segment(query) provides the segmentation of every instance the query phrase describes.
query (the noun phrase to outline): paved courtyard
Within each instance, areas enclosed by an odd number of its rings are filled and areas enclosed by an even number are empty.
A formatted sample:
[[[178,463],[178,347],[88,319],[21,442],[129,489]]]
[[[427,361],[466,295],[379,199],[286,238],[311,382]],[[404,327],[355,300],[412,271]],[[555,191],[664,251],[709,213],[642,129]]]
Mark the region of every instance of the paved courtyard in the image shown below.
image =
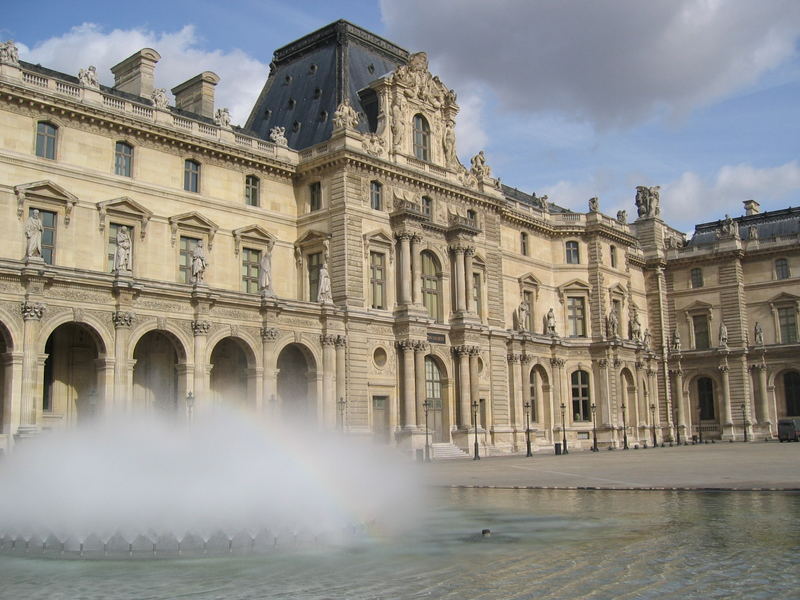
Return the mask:
[[[720,443],[697,446],[650,449],[603,451],[597,453],[577,451],[564,456],[537,454],[530,458],[519,456],[483,458],[479,461],[455,460],[436,462],[424,466],[426,483],[436,486],[562,488],[635,489],[771,489],[800,491],[800,443],[757,442],[748,444],[738,443]]]

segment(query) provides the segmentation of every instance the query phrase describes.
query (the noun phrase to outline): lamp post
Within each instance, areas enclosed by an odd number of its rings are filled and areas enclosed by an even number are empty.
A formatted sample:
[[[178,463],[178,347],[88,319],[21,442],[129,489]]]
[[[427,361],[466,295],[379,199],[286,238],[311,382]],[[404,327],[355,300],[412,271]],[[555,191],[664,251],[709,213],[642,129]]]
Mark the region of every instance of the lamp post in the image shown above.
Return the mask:
[[[347,401],[344,397],[340,397],[340,398],[337,402],[338,409],[340,414],[340,428],[343,433],[345,429],[345,414]]]
[[[527,401],[524,404],[526,419],[526,444],[527,450],[526,457],[532,457],[531,443],[530,436],[530,413],[531,403]]]
[[[742,413],[743,433],[744,437],[743,441],[748,443],[748,434],[747,411],[746,413],[747,408],[746,403],[743,402],[741,406],[742,408]]]
[[[596,404],[592,402],[591,406],[592,418],[592,431],[593,439],[592,452],[598,452],[597,440],[596,419]]]
[[[653,448],[657,448],[656,426],[655,419],[655,404],[652,402],[650,406],[651,416],[652,437],[653,443]]]
[[[626,405],[623,403],[621,406],[623,421],[623,449],[625,450],[629,449],[628,442],[627,434],[626,413]]]
[[[430,450],[429,439],[429,433],[428,420],[429,410],[431,406],[430,400],[426,399],[422,405],[424,409],[425,419],[425,462],[431,462]]]
[[[479,451],[478,438],[477,416],[479,404],[476,400],[473,400],[471,404],[473,421],[474,433],[475,437],[474,442],[474,453],[473,460],[480,460]]]
[[[193,394],[190,390],[187,394],[186,399],[187,416],[189,424],[191,425],[193,421],[193,415],[195,399]]]
[[[566,433],[565,426],[565,415],[566,405],[562,402],[560,406],[561,410],[562,432],[562,445],[563,447],[562,454],[568,454]]]

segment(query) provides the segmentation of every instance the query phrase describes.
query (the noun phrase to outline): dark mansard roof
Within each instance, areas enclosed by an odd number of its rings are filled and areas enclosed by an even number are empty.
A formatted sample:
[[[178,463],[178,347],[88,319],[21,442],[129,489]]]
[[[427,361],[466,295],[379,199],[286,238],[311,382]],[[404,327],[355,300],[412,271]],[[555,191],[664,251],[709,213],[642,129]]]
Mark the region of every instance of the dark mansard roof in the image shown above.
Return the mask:
[[[740,238],[746,241],[750,239],[754,232],[759,240],[763,240],[786,236],[797,236],[800,232],[800,208],[794,208],[790,208],[737,217],[732,219],[738,226]],[[694,234],[687,246],[695,246],[714,243],[718,240],[717,231],[723,226],[725,219],[719,220],[696,225]]]
[[[506,199],[527,204],[536,208],[542,209],[541,198],[533,194],[528,194],[516,188],[502,184],[502,192]],[[548,200],[548,213],[565,213],[572,212],[571,210],[561,207]]]

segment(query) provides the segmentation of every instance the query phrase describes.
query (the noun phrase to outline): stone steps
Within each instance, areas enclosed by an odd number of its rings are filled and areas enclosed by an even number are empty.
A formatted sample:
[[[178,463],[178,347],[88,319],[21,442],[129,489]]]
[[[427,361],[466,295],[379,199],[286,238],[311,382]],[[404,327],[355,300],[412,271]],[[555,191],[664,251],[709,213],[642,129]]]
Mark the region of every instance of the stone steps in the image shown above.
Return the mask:
[[[431,443],[432,454],[432,458],[436,460],[442,460],[465,459],[470,458],[470,455],[460,449],[452,443]]]

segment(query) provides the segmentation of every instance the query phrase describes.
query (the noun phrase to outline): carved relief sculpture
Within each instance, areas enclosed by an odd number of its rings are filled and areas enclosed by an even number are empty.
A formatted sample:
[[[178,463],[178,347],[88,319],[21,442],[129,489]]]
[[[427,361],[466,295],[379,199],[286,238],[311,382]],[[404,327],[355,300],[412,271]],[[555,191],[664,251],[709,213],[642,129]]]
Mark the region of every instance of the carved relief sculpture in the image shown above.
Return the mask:
[[[26,261],[31,259],[41,261],[42,259],[42,248],[41,246],[43,227],[42,223],[39,217],[39,209],[34,209],[25,223],[24,228],[26,239],[26,252],[25,257]]]
[[[348,129],[356,129],[360,120],[360,115],[350,104],[348,98],[345,98],[343,102],[339,104],[333,116],[333,130]]]
[[[92,65],[86,69],[80,68],[78,75],[79,82],[84,86],[96,89],[99,89],[100,86],[96,71],[96,67]]]
[[[8,64],[14,66],[19,66],[19,58],[17,46],[13,40],[9,40],[3,43],[0,43],[0,64]]]
[[[366,152],[372,156],[379,156],[384,153],[386,144],[385,140],[376,133],[369,133],[364,135],[362,142],[362,147]]]
[[[319,287],[317,301],[321,304],[333,304],[330,277],[327,268],[327,264],[323,263],[319,272]]]
[[[128,274],[132,271],[131,264],[131,240],[126,226],[121,226],[117,231],[113,270],[117,274]]]
[[[283,147],[288,147],[288,141],[285,135],[285,127],[277,127],[277,126],[270,129],[269,138],[275,145]]]
[[[196,245],[191,254],[192,258],[192,283],[196,285],[203,284],[205,271],[208,265],[204,247],[203,240],[199,240]]]
[[[161,110],[165,110],[168,105],[168,100],[165,88],[157,88],[153,90],[151,97],[154,105],[157,109]]]

